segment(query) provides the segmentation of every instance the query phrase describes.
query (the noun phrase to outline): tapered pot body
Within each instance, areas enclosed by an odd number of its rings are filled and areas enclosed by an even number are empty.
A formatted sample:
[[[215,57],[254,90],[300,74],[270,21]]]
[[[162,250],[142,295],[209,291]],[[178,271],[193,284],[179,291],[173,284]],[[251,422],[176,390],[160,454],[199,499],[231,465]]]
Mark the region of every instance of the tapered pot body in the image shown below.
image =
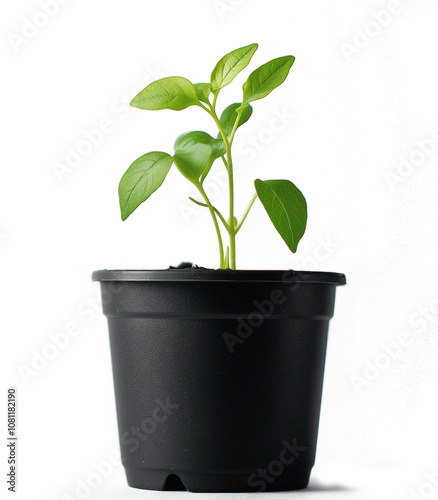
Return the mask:
[[[119,432],[122,460],[130,486],[148,489],[186,489],[196,492],[239,492],[289,490],[306,487],[315,458],[329,320],[333,316],[336,286],[346,284],[343,274],[283,271],[243,271],[184,269],[160,271],[95,271],[92,278],[101,283],[103,310],[108,319]]]

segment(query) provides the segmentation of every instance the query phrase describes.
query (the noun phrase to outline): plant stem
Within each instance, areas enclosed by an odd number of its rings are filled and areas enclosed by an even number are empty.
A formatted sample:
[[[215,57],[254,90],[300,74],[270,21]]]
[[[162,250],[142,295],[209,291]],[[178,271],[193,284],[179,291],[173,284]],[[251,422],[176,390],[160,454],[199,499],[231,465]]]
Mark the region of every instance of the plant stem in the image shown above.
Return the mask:
[[[236,236],[235,222],[234,211],[234,184],[232,163],[231,152],[231,148],[229,144],[226,148],[227,152],[228,173],[229,183],[229,212],[230,216],[229,220],[230,232],[229,230],[230,246],[230,269],[236,269],[236,242],[235,244]]]
[[[231,149],[231,143],[228,139],[216,113],[215,106],[216,102],[214,99],[210,113],[216,124],[223,139],[226,151],[226,162],[229,184],[229,228],[228,230],[230,242],[230,269],[236,269],[236,232],[234,212],[234,186],[233,169]],[[240,117],[239,113],[234,125],[232,135],[233,136],[237,128]]]
[[[228,232],[229,226],[225,219],[220,212],[216,207],[212,205],[212,207],[216,214],[219,218]],[[191,197],[189,197],[190,200],[196,204],[200,206],[208,208],[208,205],[207,205],[196,200]]]
[[[219,226],[214,209],[205,191],[200,183],[197,183],[196,186],[200,192],[200,193],[209,209],[212,217],[216,232],[219,246],[220,260],[220,268],[224,268],[225,262],[223,245],[222,238]]]
[[[230,240],[230,265],[231,269],[236,269],[236,235],[238,230],[235,225],[234,208],[234,188],[233,167],[231,151],[232,142],[240,120],[241,112],[237,112],[237,116],[229,139],[226,144],[226,149],[228,169],[229,185],[229,206],[230,218],[229,222],[230,228],[229,234]]]
[[[236,119],[229,140],[217,115],[216,110],[216,105],[218,94],[216,92],[209,110],[203,105],[200,106],[211,115],[218,128],[224,143],[226,152],[226,160],[222,157],[228,173],[229,187],[229,220],[226,226],[229,235],[230,243],[229,250],[230,268],[236,270],[236,235],[251,206],[250,206],[241,223],[236,228],[234,213],[234,185],[233,168],[231,148],[234,138],[241,116],[243,110],[238,111]],[[214,211],[209,201],[207,202],[206,194],[203,192],[201,184],[198,188],[206,201],[214,220],[216,229],[220,243],[221,255],[221,268],[224,264],[223,249],[222,241],[220,238],[220,232]]]
[[[257,198],[257,194],[255,194],[252,198],[250,203],[243,216],[240,222],[236,228],[236,234],[240,229],[241,227],[249,213],[254,203]]]
[[[243,110],[239,110],[241,111],[236,111],[237,115],[238,115],[236,119],[231,133],[230,136],[229,143],[231,148],[233,142],[236,131],[238,127]]]

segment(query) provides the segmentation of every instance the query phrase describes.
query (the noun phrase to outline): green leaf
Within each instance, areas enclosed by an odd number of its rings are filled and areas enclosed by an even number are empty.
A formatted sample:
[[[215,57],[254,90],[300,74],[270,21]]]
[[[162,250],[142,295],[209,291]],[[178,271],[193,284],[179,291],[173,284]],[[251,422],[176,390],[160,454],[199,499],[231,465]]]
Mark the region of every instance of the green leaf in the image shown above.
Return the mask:
[[[206,144],[212,146],[215,159],[220,157],[224,155],[226,151],[223,141],[218,139],[215,139],[207,133],[202,131],[194,131],[186,133],[179,136],[175,142],[174,147],[175,151],[183,149],[187,149],[198,144]]]
[[[247,80],[243,86],[243,105],[255,100],[257,100],[265,97],[274,89],[284,82],[295,59],[293,56],[285,56],[269,61],[251,73]]]
[[[199,100],[205,103],[209,104],[209,96],[212,90],[212,85],[209,83],[198,83],[194,85],[197,96]]]
[[[210,145],[202,144],[197,144],[197,145],[186,150],[184,149],[177,151],[174,156],[174,161],[177,167],[183,175],[193,183],[198,183],[202,174],[207,167],[212,154],[212,148]]]
[[[147,110],[159,110],[164,109],[181,110],[193,105],[200,105],[194,85],[188,80],[182,77],[168,77],[155,81],[150,84],[138,94],[134,98],[131,102],[131,106]]]
[[[249,63],[253,55],[258,48],[258,44],[254,43],[235,50],[227,54],[223,57],[220,60],[216,65],[211,75],[211,82],[214,92],[217,91],[230,83],[238,73],[242,71]]]
[[[225,147],[222,139],[215,139],[205,132],[201,131],[193,131],[182,135],[177,139],[174,146],[175,150],[175,162],[180,171],[191,181],[198,181],[201,177],[201,184],[209,171],[214,161],[225,154]]]
[[[150,152],[135,160],[122,177],[118,189],[122,221],[126,220],[129,215],[154,192],[160,187],[164,180],[173,163],[173,157],[163,152]]]
[[[263,181],[258,178],[255,182],[255,187],[258,195],[273,224],[292,252],[296,252],[297,246],[305,231],[307,220],[307,206],[305,198],[298,188],[291,182],[287,180],[273,180]]]
[[[237,115],[236,110],[241,107],[241,103],[234,103],[227,107],[222,113],[220,118],[220,122],[224,130],[227,137],[231,134]],[[247,122],[252,114],[253,110],[251,106],[249,104],[243,108],[239,122],[238,127],[242,125]],[[220,133],[217,137],[221,137]]]

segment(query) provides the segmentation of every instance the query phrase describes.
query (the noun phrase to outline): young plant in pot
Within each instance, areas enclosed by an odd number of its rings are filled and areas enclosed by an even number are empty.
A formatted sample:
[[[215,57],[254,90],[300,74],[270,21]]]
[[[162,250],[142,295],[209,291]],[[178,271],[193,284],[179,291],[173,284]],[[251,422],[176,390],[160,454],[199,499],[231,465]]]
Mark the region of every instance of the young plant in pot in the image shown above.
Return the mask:
[[[219,247],[219,269],[204,269],[193,266],[161,270],[101,270],[93,273],[93,279],[101,283],[104,313],[108,318],[122,461],[131,487],[157,490],[184,489],[195,492],[232,492],[289,490],[307,487],[315,456],[329,319],[333,316],[336,285],[345,284],[345,275],[336,273],[270,270],[262,271],[236,270],[236,237],[256,200],[261,202],[273,224],[291,251],[295,252],[306,227],[307,209],[305,197],[290,180],[255,180],[253,196],[245,213],[237,219],[234,208],[233,147],[237,130],[253,115],[251,103],[265,97],[285,80],[294,61],[294,56],[279,57],[266,63],[251,73],[243,86],[243,98],[218,112],[220,93],[249,63],[258,46],[251,44],[226,54],[213,69],[209,83],[192,83],[184,77],[163,78],[150,84],[133,99],[131,106],[146,110],[169,109],[179,111],[194,105],[210,116],[218,131],[215,137],[201,130],[185,133],[176,139],[174,154],[154,151],[141,156],[127,170],[120,181],[119,195],[122,220],[126,219],[161,186],[173,164],[199,191],[199,200],[191,200],[210,212]],[[229,205],[225,216],[212,204],[203,187],[215,161],[228,173]]]

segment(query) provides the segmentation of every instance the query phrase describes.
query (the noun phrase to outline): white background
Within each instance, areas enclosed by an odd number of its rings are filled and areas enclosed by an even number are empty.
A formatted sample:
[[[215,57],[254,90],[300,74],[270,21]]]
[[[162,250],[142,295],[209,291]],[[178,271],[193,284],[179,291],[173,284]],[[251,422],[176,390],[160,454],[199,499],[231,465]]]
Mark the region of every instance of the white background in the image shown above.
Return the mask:
[[[24,0],[1,4],[1,134],[0,257],[1,261],[2,415],[0,434],[6,443],[6,386],[18,386],[18,499],[78,499],[77,486],[89,480],[99,462],[108,461],[118,446],[106,323],[100,311],[98,285],[90,282],[91,271],[102,268],[163,268],[187,259],[205,267],[217,267],[215,235],[206,211],[187,215],[191,185],[173,168],[162,188],[125,223],[120,220],[116,185],[131,161],[150,150],[172,151],[174,137],[189,129],[215,130],[200,109],[150,113],[126,107],[131,97],[153,79],[182,74],[194,82],[207,81],[216,61],[229,50],[254,42],[260,43],[251,68],[279,55],[294,54],[297,60],[286,83],[265,99],[254,103],[254,116],[236,135],[238,170],[236,177],[237,214],[243,211],[253,192],[253,179],[289,178],[305,193],[309,208],[308,230],[296,254],[291,254],[271,225],[260,204],[255,206],[238,238],[238,267],[246,269],[316,269],[346,273],[349,285],[338,290],[335,316],[331,323],[317,459],[309,490],[293,494],[305,498],[383,499],[438,498],[438,482],[427,478],[438,472],[437,389],[438,381],[437,290],[438,197],[437,146],[438,141],[437,94],[438,2],[431,0],[317,0],[312,2],[244,0],[125,1],[75,0],[51,3],[51,18],[43,14],[42,1]],[[188,493],[161,494],[128,488],[120,464],[88,491],[84,498],[102,499],[174,497]],[[67,172],[57,176],[53,165],[66,164],[68,151],[80,149],[88,132],[106,126],[101,142],[88,149]],[[223,94],[219,107],[239,100],[247,70]],[[68,331],[66,346],[53,352],[53,334]],[[2,447],[2,489],[6,492],[6,447]],[[272,130],[272,118],[281,113],[285,122],[281,130]],[[226,197],[217,195],[214,202],[223,207]],[[393,358],[384,352],[390,343]]]

